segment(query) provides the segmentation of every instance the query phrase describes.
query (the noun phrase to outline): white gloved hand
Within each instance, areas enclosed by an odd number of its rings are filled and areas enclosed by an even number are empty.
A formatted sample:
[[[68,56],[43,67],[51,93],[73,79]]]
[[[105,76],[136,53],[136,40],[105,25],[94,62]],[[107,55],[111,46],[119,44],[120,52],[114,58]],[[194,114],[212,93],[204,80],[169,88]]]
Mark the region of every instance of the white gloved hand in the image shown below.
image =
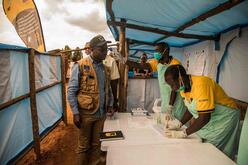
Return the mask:
[[[173,120],[174,119],[172,115],[173,106],[171,105],[170,104],[167,108],[165,115],[165,119],[166,121]]]
[[[121,62],[123,64],[127,63],[126,62],[126,60],[119,52],[115,52],[117,53],[114,53],[113,58],[117,61]]]
[[[167,126],[168,129],[171,130],[177,130],[181,128],[182,124],[179,120],[175,119],[173,120],[169,120]]]
[[[180,131],[170,130],[166,130],[165,133],[166,137],[171,138],[178,138],[178,139],[182,138],[186,138],[187,137],[186,130],[185,129]]]

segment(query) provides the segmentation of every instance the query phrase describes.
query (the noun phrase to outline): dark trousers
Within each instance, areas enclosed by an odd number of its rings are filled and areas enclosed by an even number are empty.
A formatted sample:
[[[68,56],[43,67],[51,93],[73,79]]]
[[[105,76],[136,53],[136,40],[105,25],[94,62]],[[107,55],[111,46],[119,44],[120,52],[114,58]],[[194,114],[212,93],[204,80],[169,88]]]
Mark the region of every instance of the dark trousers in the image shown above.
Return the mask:
[[[77,153],[79,154],[79,165],[96,165],[100,164],[101,152],[101,148],[100,150],[101,145],[99,137],[99,133],[103,131],[104,122],[106,118],[107,117],[102,117],[100,118],[92,116],[85,116],[81,115],[82,122],[81,127],[79,134],[79,138],[78,147]]]

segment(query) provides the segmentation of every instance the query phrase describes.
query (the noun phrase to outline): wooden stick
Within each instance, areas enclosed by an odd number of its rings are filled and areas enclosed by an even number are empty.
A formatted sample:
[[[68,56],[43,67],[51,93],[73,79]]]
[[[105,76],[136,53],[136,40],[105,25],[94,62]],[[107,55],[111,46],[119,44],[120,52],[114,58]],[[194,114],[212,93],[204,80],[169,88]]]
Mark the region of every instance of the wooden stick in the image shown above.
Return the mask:
[[[106,0],[106,5],[107,11],[109,14],[111,18],[111,21],[115,21],[115,17],[114,13],[112,9],[112,1],[114,0]],[[114,25],[112,25],[115,33],[116,35],[116,41],[120,40],[119,39],[119,33],[117,27]]]
[[[30,96],[28,92],[27,94],[25,94],[21,96],[15,98],[4,103],[0,105],[0,111],[3,110],[8,107],[14,104],[27,98]]]
[[[138,44],[142,44],[151,46],[155,46],[157,44],[154,43],[142,41],[131,39],[127,39],[129,40],[129,44],[133,44],[137,43]]]
[[[121,112],[124,112],[126,110],[125,107],[124,101],[126,96],[125,95],[124,89],[125,87],[125,64],[119,63],[120,67],[119,70],[120,68],[119,90],[119,104],[120,108],[119,106]],[[122,19],[121,22],[122,22],[122,26],[120,28],[120,48],[119,46],[120,50],[119,51],[124,58],[125,56],[125,39],[126,41],[125,36],[125,20]]]
[[[123,106],[125,111],[127,111],[127,96],[128,80],[128,67],[129,66],[125,65],[124,76],[124,104]],[[125,40],[125,58],[128,59],[129,51],[129,41],[127,40]]]
[[[61,83],[61,81],[58,81],[54,82],[51,84],[41,87],[36,90],[36,93],[38,93],[45,90],[50,88],[56,85]]]
[[[37,113],[36,96],[35,78],[35,66],[34,62],[35,50],[33,49],[31,49],[29,53],[28,59],[29,61],[29,77],[30,95],[30,105],[31,109],[32,123],[33,134],[34,144],[34,149],[36,156],[36,157],[38,161],[41,157],[40,150],[40,141],[39,130],[38,117]]]
[[[67,114],[66,107],[67,109],[66,100],[66,85],[65,87],[66,82],[65,73],[66,75],[65,70],[65,61],[64,56],[61,56],[61,72],[62,88],[62,100],[63,116],[63,121],[65,124],[65,125],[69,124],[67,122]]]
[[[77,49],[67,50],[61,50],[60,53],[63,53],[77,51],[81,51],[86,49],[86,47],[84,48]],[[106,45],[109,47],[112,46],[116,46],[120,43],[116,43],[114,44],[110,44]]]
[[[26,93],[28,94],[25,94],[21,96],[15,98],[4,103],[0,105],[0,111],[8,107],[9,106],[10,106],[27,98],[30,96],[30,93]],[[36,93],[37,93],[52,87],[62,82],[60,81],[56,81],[58,82],[55,82],[46,86],[38,88],[37,90],[36,88]]]
[[[127,28],[139,30],[144,31],[160,34],[161,34],[169,36],[177,37],[182,38],[190,38],[202,40],[218,40],[218,37],[214,36],[197,35],[193,34],[187,34],[183,33],[171,32],[164,30],[163,30],[156,28],[148,27],[132,24],[126,23],[125,26]],[[123,26],[122,23],[123,22],[110,21],[108,21],[106,22],[110,25]]]

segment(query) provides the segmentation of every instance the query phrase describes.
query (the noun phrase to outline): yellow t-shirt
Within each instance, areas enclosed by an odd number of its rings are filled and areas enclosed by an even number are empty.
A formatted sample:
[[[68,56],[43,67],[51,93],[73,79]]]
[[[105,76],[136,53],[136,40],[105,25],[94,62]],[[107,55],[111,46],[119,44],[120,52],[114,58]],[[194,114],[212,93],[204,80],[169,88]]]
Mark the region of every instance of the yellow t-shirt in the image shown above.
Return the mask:
[[[151,59],[146,62],[149,63],[151,67],[152,71],[153,72],[157,72],[157,70],[158,60],[156,59]],[[169,65],[174,65],[181,64],[180,61],[173,57]]]
[[[194,100],[196,104],[196,109],[194,109],[200,113],[208,113],[213,112],[216,103],[222,105],[232,108],[237,108],[237,106],[235,102],[228,96],[226,94],[219,84],[218,84],[213,80],[207,77],[203,76],[191,76],[192,83],[191,92],[184,93],[184,91],[180,91],[181,96],[185,98],[189,102],[190,102]]]
[[[157,70],[158,60],[156,59],[151,59],[146,62],[149,63],[151,67],[152,71],[153,72],[157,72]]]
[[[173,57],[169,65],[176,65],[180,64],[181,65],[180,61],[177,59]]]

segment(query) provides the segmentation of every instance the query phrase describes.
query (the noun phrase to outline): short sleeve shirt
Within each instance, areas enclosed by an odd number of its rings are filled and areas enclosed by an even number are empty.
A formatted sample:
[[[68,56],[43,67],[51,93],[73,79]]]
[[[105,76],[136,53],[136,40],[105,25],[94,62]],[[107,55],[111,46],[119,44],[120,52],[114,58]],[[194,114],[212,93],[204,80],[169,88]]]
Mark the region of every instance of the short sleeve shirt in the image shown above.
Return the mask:
[[[110,56],[108,54],[103,62],[104,65],[110,68],[111,72],[111,80],[119,79],[120,77],[119,71],[117,65],[116,61]]]
[[[149,63],[151,67],[152,71],[153,72],[157,72],[157,70],[158,60],[154,59],[151,59],[146,62]]]
[[[169,65],[177,65],[181,64],[179,60],[173,57]]]
[[[200,113],[209,113],[213,112],[216,103],[222,105],[232,108],[236,109],[237,107],[234,101],[228,96],[226,94],[222,88],[215,82],[211,79],[207,77],[203,76],[191,76],[192,86],[191,92],[183,93],[185,92],[181,91],[181,96],[185,98],[188,102],[192,102],[194,100],[196,104],[196,109],[194,109]]]

